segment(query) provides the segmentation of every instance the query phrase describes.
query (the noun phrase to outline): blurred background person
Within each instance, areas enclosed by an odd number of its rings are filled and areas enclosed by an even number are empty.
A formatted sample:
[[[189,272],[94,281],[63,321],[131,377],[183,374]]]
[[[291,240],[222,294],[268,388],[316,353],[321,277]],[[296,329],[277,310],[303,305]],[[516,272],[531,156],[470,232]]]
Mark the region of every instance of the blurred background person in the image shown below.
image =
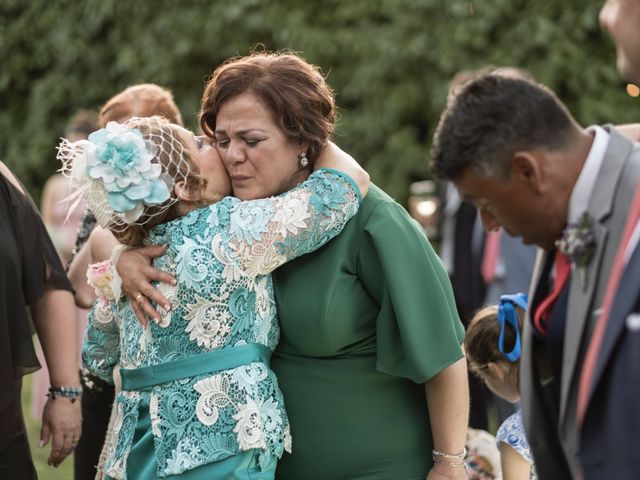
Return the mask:
[[[85,209],[83,201],[68,217],[69,205],[62,201],[71,193],[69,181],[62,175],[57,173],[50,177],[44,185],[41,200],[41,216],[50,237],[63,263],[66,264],[70,259],[76,240],[77,231]],[[36,351],[42,368],[34,374],[31,393],[31,415],[34,420],[39,420],[42,416],[43,409],[47,399],[46,395],[49,387],[49,373],[42,349],[38,344]],[[98,128],[98,113],[88,110],[79,110],[72,118],[67,127],[65,136],[77,140],[86,139],[90,133]],[[77,333],[80,344],[86,323],[87,310],[76,308]],[[78,355],[78,366],[81,359]]]
[[[58,173],[51,176],[44,185],[41,200],[41,217],[64,265],[69,261],[75,244],[78,226],[85,209],[81,208],[84,204],[80,205],[67,219],[68,205],[61,201],[70,194],[69,181],[62,175]],[[98,113],[88,110],[79,110],[70,120],[64,136],[76,140],[86,139],[88,135],[98,129]]]
[[[502,295],[514,291],[528,291],[537,251],[536,246],[524,245],[517,239],[512,238],[501,230],[486,232],[474,206],[460,198],[453,184],[445,181],[441,187],[440,204],[441,257],[450,274],[460,317],[466,326],[476,311],[484,305],[497,303]],[[484,429],[489,428],[489,413],[495,409],[498,421],[502,421],[514,411],[510,404],[491,394],[475,375],[470,375],[471,406],[470,427]],[[493,71],[502,75],[534,80],[533,75],[525,70],[513,67],[487,65],[479,69],[461,71],[451,80],[448,98],[449,102],[466,83],[483,74]]]

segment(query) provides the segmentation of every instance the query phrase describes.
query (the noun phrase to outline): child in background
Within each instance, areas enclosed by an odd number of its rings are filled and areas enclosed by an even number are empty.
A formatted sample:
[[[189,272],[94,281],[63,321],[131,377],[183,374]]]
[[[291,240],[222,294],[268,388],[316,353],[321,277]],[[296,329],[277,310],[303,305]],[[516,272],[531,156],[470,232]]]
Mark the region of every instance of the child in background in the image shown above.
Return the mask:
[[[316,249],[338,234],[357,210],[362,196],[368,191],[368,176],[354,160],[330,144],[316,162],[317,169],[304,183],[276,197],[243,202],[232,196],[229,178],[212,141],[156,117],[130,119],[124,126],[113,121],[81,143],[62,142],[59,156],[101,226],[108,229],[126,246],[141,246],[144,242],[169,244],[166,252],[156,259],[156,266],[172,272],[179,282],[163,287],[174,308],[160,308],[161,322],[140,326],[127,300],[118,300],[119,295],[106,287],[114,272],[106,261],[91,267],[89,276],[100,298],[92,310],[83,349],[83,362],[92,374],[113,383],[113,366],[119,361],[122,390],[116,397],[111,430],[105,443],[105,477],[143,480],[178,475],[184,478],[235,478],[263,480],[274,479],[276,462],[291,441],[283,399],[268,361],[280,337],[270,272],[285,262]],[[94,251],[95,231],[90,242]]]
[[[465,339],[465,347],[470,370],[480,377],[494,394],[512,403],[516,403],[520,400],[519,387],[519,363],[521,351],[521,341],[522,323],[527,304],[527,296],[520,293],[515,295],[502,295],[499,306],[488,306],[478,311],[470,322]],[[496,437],[501,456],[503,480],[524,480],[537,478],[530,449],[526,439],[520,409],[504,421],[498,430]]]

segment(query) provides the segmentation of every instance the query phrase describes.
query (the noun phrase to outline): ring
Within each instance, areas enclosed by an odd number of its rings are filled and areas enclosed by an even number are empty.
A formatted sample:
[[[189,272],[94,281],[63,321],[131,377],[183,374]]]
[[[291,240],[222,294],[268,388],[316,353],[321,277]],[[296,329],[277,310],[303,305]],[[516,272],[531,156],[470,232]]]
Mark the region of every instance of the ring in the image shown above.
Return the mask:
[[[142,293],[138,293],[140,294],[136,295],[135,300],[140,304],[144,298],[144,295]]]

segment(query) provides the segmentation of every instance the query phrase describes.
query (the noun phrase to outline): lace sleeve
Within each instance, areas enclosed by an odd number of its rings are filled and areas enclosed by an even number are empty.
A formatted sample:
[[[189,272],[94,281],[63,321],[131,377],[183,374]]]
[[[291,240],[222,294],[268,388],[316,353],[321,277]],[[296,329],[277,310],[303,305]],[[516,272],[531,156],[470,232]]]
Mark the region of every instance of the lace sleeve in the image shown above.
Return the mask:
[[[84,370],[108,383],[113,385],[113,369],[120,359],[120,338],[118,325],[113,310],[118,307],[111,303],[104,303],[97,300],[88,316],[88,321],[82,345],[82,365]]]
[[[232,275],[240,274],[253,277],[269,273],[291,259],[316,250],[340,233],[348,220],[356,214],[360,204],[359,190],[351,178],[340,172],[329,169],[320,169],[312,174],[308,179],[297,187],[276,197],[235,203],[230,211],[227,231],[214,237],[212,244],[215,257],[229,268],[236,270]]]

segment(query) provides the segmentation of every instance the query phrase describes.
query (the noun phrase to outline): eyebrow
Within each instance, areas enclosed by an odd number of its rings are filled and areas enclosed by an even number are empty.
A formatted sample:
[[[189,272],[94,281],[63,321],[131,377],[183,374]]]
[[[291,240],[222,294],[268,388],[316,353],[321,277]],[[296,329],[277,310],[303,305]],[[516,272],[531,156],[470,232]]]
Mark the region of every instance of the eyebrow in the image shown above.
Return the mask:
[[[257,128],[250,128],[248,129],[240,130],[234,133],[237,135],[244,135],[251,132],[256,132],[265,133],[265,131],[261,129]],[[226,130],[218,129],[213,133],[218,134],[226,134]]]

